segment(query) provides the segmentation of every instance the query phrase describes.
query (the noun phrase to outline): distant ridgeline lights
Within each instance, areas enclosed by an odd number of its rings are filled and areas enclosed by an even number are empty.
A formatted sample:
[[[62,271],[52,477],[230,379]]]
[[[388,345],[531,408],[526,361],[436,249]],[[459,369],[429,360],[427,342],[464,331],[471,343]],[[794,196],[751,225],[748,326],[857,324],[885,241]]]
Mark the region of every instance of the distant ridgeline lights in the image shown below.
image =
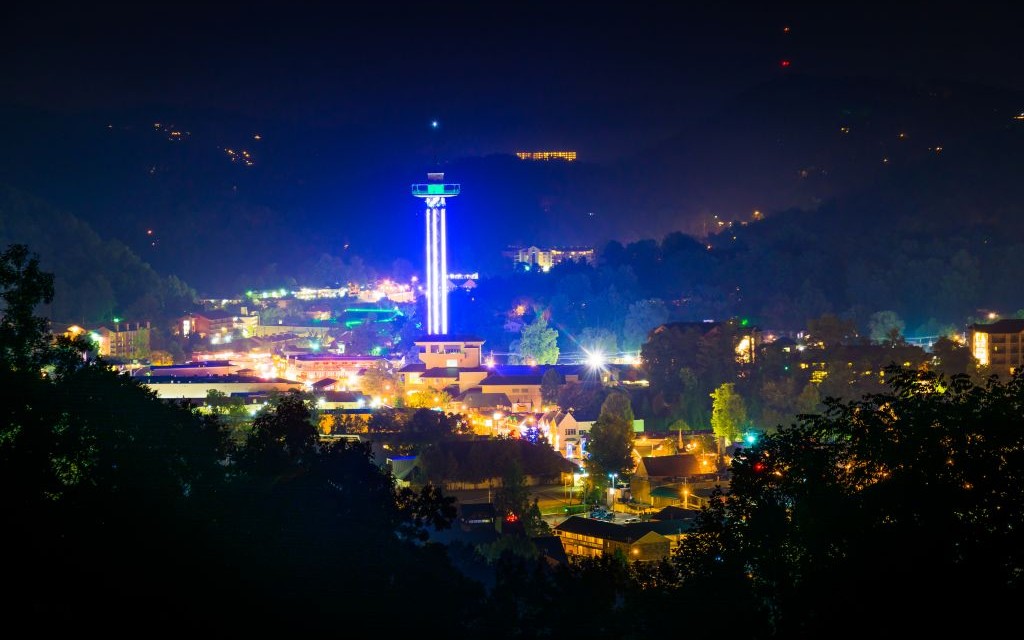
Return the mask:
[[[448,334],[448,309],[447,292],[448,286],[446,232],[446,198],[458,196],[460,192],[460,184],[444,184],[444,173],[428,173],[428,183],[412,184],[411,191],[413,196],[424,200],[426,207],[425,224],[426,246],[426,280],[425,293],[427,302],[428,334]]]
[[[474,272],[472,273],[458,273],[448,274],[448,278],[451,280],[479,280],[479,272]]]
[[[515,153],[520,160],[563,160],[569,162],[577,160],[577,151],[536,151],[530,152],[524,151],[520,151]]]

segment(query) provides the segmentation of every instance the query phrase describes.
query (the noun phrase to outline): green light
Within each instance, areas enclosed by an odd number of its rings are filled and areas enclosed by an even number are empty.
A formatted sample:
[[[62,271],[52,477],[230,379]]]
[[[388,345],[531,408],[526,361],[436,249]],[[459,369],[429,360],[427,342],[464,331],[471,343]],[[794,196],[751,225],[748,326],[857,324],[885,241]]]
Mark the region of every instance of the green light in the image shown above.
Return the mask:
[[[741,326],[745,327],[749,325],[749,319],[745,318],[744,317],[741,321]]]
[[[113,320],[116,324],[117,323],[121,322],[121,318],[117,317],[114,317]]]

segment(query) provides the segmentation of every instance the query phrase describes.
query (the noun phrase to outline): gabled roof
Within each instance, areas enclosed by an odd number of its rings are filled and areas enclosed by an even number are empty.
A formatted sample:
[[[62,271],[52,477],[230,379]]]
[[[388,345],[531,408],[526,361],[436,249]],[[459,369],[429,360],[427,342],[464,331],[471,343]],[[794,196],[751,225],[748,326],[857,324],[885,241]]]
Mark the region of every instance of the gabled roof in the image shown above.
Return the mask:
[[[419,372],[421,373],[426,371],[426,365],[421,362],[417,362],[408,364],[398,370],[398,373],[402,373]]]
[[[336,402],[346,403],[357,402],[360,400],[367,400],[366,396],[360,393],[352,391],[325,391],[322,396],[326,402]]]
[[[560,409],[556,410],[552,410],[545,413],[539,419],[551,425],[560,426],[567,418],[571,416],[571,413]]]
[[[638,469],[639,474],[645,470],[648,477],[682,477],[702,474],[699,458],[693,454],[678,454],[667,456],[646,457],[640,458],[644,470]]]
[[[459,401],[464,403],[467,408],[482,409],[488,409],[500,407],[512,407],[512,403],[505,393],[482,393],[479,388],[473,387],[477,391],[469,390],[459,396]]]
[[[548,536],[540,536],[532,538],[534,544],[541,555],[544,558],[551,564],[564,566],[568,565],[569,561],[563,545],[561,541],[557,536],[550,535]]]
[[[678,522],[658,522],[652,521],[624,524],[620,524],[577,515],[570,517],[553,528],[559,531],[594,537],[603,540],[610,540],[627,544],[635,542],[652,532],[662,535],[675,533],[681,526]]]
[[[311,387],[315,390],[321,390],[325,388],[333,385],[337,383],[337,380],[330,378],[325,378],[312,383]]]
[[[460,503],[458,509],[458,513],[460,521],[488,520],[493,523],[496,516],[494,504],[490,502],[484,503]]]
[[[667,506],[650,516],[655,520],[661,521],[684,520],[691,520],[695,518],[698,513],[697,511],[676,506]]]

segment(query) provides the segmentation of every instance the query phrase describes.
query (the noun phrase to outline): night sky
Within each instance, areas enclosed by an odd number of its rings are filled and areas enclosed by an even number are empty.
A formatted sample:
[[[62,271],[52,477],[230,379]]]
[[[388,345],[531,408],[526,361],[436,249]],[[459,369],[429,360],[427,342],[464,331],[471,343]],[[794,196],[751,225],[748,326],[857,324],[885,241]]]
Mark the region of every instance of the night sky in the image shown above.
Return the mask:
[[[683,7],[683,3],[511,2],[382,2],[362,3],[252,2],[213,7],[186,3],[140,6],[79,4],[57,9],[29,2],[6,12],[0,73],[6,101],[60,111],[159,106],[217,110],[273,120],[363,126],[404,134],[439,119],[455,155],[506,152],[522,147],[572,147],[589,159],[605,160],[636,151],[675,132],[685,120],[701,116],[732,95],[787,72],[815,75],[961,79],[1015,89],[1024,88],[1020,64],[1021,12],[933,3],[893,3],[882,9],[853,5],[794,8],[778,3],[757,3],[752,8],[733,3]]]
[[[696,234],[712,215],[741,218],[756,210],[814,209],[824,202],[876,188],[883,160],[891,182],[940,145],[948,174],[1008,155],[990,143],[1015,144],[1006,134],[1023,108],[1022,11],[907,2],[882,9],[785,4],[586,2],[369,3],[249,2],[211,7],[196,3],[53,7],[26,3],[5,12],[0,45],[0,183],[20,188],[86,220],[101,236],[121,240],[160,270],[206,288],[212,274],[238,273],[239,260],[255,271],[270,260],[291,264],[321,252],[377,257],[381,267],[400,257],[421,265],[422,243],[408,186],[436,163],[449,164],[449,179],[463,182],[463,195],[453,208],[453,264],[460,270],[486,269],[508,244],[590,244],[658,237],[675,230]],[[539,149],[573,149],[580,154],[579,168],[530,170],[492,160],[500,154]],[[964,185],[1009,202],[1020,202],[1012,185],[965,180]],[[252,167],[226,155],[228,149],[252,150]],[[168,143],[171,127],[187,133],[185,146]],[[1002,176],[1015,168],[977,168],[983,176]],[[927,191],[929,176],[918,170],[916,187]],[[897,149],[896,136],[906,130],[909,142]],[[854,133],[842,139],[837,132],[852,124]]]

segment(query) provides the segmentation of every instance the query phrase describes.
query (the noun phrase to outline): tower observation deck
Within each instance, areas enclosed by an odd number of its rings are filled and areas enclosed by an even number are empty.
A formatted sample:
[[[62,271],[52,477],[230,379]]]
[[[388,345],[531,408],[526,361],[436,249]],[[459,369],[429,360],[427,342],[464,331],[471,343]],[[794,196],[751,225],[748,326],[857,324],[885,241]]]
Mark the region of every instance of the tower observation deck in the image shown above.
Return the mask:
[[[444,184],[444,173],[428,173],[428,183],[412,184],[412,195],[424,200],[426,208],[426,286],[428,333],[432,335],[448,333],[448,306],[447,302],[448,286],[446,234],[446,199],[460,195],[460,184]]]

